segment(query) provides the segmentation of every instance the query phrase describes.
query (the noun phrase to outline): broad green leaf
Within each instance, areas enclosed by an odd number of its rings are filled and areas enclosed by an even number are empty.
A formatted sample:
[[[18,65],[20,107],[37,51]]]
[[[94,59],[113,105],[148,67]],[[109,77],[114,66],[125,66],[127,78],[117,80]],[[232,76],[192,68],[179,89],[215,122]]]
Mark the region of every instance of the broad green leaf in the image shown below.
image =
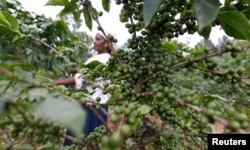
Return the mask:
[[[91,30],[92,30],[92,18],[90,13],[88,9],[83,9],[84,17],[86,26]]]
[[[20,39],[20,35],[19,34],[15,34],[14,36],[13,34],[12,43],[14,43]]]
[[[7,12],[0,11],[0,26],[8,28],[11,30],[16,31],[18,32],[19,30],[19,25],[17,19],[12,16],[12,15]]]
[[[12,120],[6,117],[4,119],[3,117],[0,121],[0,128],[2,129],[12,124],[13,123]],[[1,150],[1,146],[0,148]]]
[[[29,89],[28,96],[29,101],[31,101],[31,102],[35,100],[40,100],[40,98],[45,97],[43,96],[48,95],[48,89],[42,88],[34,88],[30,90]]]
[[[242,13],[238,11],[232,10],[228,11],[220,11],[218,14],[218,19],[220,23],[226,34],[233,37],[237,39],[243,39],[250,40],[250,25],[248,20],[246,16]]]
[[[56,28],[60,29],[62,31],[66,34],[68,34],[70,31],[66,23],[64,22],[66,21],[61,20],[57,20],[55,23]]]
[[[206,39],[208,39],[211,31],[211,25],[209,25],[205,27],[200,31],[197,32]]]
[[[204,60],[200,61],[198,63],[199,68],[200,67],[206,67],[206,64]]]
[[[231,5],[229,4],[235,0],[225,0],[224,5]]]
[[[164,97],[154,97],[154,101],[157,103],[160,103],[164,101]]]
[[[161,0],[144,0],[143,11],[143,17],[145,26],[148,26],[151,21],[152,18],[156,12],[159,6],[160,6]]]
[[[33,107],[33,110],[41,115],[42,115],[45,117],[61,123],[68,127],[73,133],[74,131],[75,135],[79,137],[82,133],[82,130],[84,127],[86,116],[86,115],[81,106],[77,101],[70,101],[62,97],[58,97],[56,98],[51,96],[47,96],[45,101],[40,104]]]
[[[228,100],[227,99],[222,97],[218,95],[215,95],[210,94],[203,96],[204,99],[211,100],[217,100],[217,99],[227,102]]]
[[[202,29],[208,25],[213,21],[216,16],[218,12],[218,10],[221,4],[220,4],[219,0],[195,0],[195,6],[196,16],[198,23],[198,30],[201,31],[202,31]]]
[[[249,7],[245,9],[241,12],[245,14],[248,19],[250,19],[250,7]],[[250,5],[250,4],[249,3],[249,5]]]
[[[19,25],[17,19],[15,18],[7,12],[0,11],[0,36],[4,38],[5,40],[9,40],[13,42],[14,42],[19,39],[19,38],[21,34],[19,31]]]
[[[247,4],[250,4],[250,0],[245,0],[243,1]]]
[[[19,79],[25,81],[32,82],[34,79],[33,73],[31,72],[26,71],[22,69],[22,68],[18,66],[19,67],[14,67],[14,71],[15,69],[14,73],[18,78]]]
[[[164,42],[163,48],[166,49],[167,52],[175,52],[176,50],[176,45],[173,44],[175,43],[167,42],[165,44]]]
[[[146,104],[139,106],[137,109],[138,112],[143,115],[149,113],[152,109],[152,107],[148,105],[144,105]]]
[[[6,27],[10,28],[11,26],[11,25],[7,19],[6,16],[7,13],[5,12],[0,12],[0,25],[3,27],[5,27],[8,28]]]
[[[60,14],[61,16],[65,16],[66,14],[71,13],[74,15],[75,12],[81,13],[78,11],[77,12],[77,7],[78,7],[77,3],[74,1],[76,0],[72,1],[66,5],[65,6],[61,11]]]
[[[30,64],[22,63],[18,63],[14,64],[3,64],[1,65],[5,67],[3,68],[5,68],[12,72],[14,71],[16,67],[19,67],[23,69],[24,70],[28,70],[26,71],[31,70],[36,70],[37,69],[34,65]]]
[[[244,4],[242,5],[249,4],[250,4],[250,0],[241,0],[238,2]]]
[[[43,83],[54,83],[53,79],[43,76],[36,76],[34,80],[34,84],[39,85],[41,85]]]
[[[105,11],[109,12],[110,8],[110,2],[111,4],[110,0],[102,0],[102,4],[103,8]]]
[[[59,6],[64,6],[68,4],[68,0],[49,0],[45,5]]]
[[[72,13],[73,15],[75,20],[78,21],[80,20],[81,13],[78,11],[73,11]]]
[[[7,10],[7,7],[6,0],[0,0],[0,8],[1,6],[3,10]]]
[[[85,68],[93,69],[99,65],[102,65],[102,63],[96,60],[95,61],[91,61],[91,62],[83,66]]]
[[[237,8],[233,6],[223,6],[225,7],[221,7],[219,10],[219,12],[228,11],[237,11]]]

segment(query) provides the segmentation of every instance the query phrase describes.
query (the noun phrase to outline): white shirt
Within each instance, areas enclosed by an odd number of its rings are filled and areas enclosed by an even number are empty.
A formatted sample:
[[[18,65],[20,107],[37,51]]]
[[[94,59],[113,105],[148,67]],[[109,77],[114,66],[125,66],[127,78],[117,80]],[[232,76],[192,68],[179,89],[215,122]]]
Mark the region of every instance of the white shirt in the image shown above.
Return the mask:
[[[91,62],[96,60],[104,64],[106,64],[109,59],[111,56],[109,53],[104,53],[100,54],[96,54],[91,57],[88,59],[87,60],[84,64],[87,64]]]
[[[89,93],[94,93],[91,95],[90,96],[92,100],[96,100],[97,97],[100,97],[101,99],[100,103],[103,104],[105,104],[108,100],[108,96],[102,94],[102,89],[98,88],[99,87],[103,87],[104,83],[108,81],[103,80],[103,78],[101,77],[99,78],[97,78],[95,83],[98,87],[95,90],[95,92],[92,91],[94,91],[91,86],[92,85],[85,85],[87,86],[83,87],[87,89]],[[100,54],[96,54],[89,58],[84,64],[87,64],[93,61],[98,61],[104,64],[107,64],[107,62],[111,56],[109,53],[104,53]],[[75,82],[75,88],[78,89],[82,88],[83,84],[82,85],[83,80],[80,73],[78,73],[74,76]]]

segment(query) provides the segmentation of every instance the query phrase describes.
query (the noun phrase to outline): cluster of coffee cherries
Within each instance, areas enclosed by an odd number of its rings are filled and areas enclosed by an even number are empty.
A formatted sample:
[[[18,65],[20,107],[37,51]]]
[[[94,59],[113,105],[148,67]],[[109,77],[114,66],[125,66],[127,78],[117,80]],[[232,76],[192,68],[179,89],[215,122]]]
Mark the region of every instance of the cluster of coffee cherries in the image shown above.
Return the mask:
[[[41,117],[30,112],[31,113],[26,113],[25,117],[21,116],[19,118],[15,118],[13,121],[13,126],[11,132],[11,137],[24,140],[28,143],[33,144],[31,145],[40,144],[45,144],[48,142],[56,144],[60,143],[65,132],[64,130],[65,128],[64,126],[58,123],[54,123],[54,122],[48,119]]]
[[[187,32],[190,34],[192,34],[197,31],[197,25],[192,3],[184,0],[180,0],[170,1],[169,0],[163,1],[161,3],[158,10],[149,24],[145,26],[143,21],[143,5],[142,0],[125,1],[117,0],[117,4],[124,4],[120,14],[120,22],[127,22],[132,19],[134,21],[125,25],[128,29],[129,33],[133,34],[138,31],[141,31],[141,34],[147,36],[158,36],[162,38],[166,38],[171,39],[180,35],[182,35]],[[144,26],[146,30],[142,30]]]

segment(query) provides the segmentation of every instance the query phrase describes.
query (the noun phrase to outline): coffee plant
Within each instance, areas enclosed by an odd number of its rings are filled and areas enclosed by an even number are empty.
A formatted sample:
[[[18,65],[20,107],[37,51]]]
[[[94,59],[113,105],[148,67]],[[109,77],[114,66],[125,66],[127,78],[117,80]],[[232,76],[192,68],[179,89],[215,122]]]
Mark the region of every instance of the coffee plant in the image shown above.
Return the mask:
[[[84,0],[75,0],[67,1],[49,0],[47,5],[58,6],[63,6],[59,20],[54,20],[25,11],[19,2],[14,0],[0,0],[0,46],[1,55],[0,78],[0,107],[1,149],[66,149],[70,150],[97,149],[107,150],[146,149],[207,149],[207,134],[214,133],[250,133],[250,74],[249,69],[250,57],[249,53],[250,47],[249,0],[226,0],[222,3],[218,0],[203,1],[199,0],[116,0],[112,2],[122,6],[119,17],[120,22],[124,24],[131,36],[127,41],[126,46],[117,50],[111,45],[119,40],[105,31],[99,19],[104,13],[91,5],[96,1]],[[66,16],[72,15],[76,23],[82,22],[83,17],[87,27],[91,30],[93,22],[97,24],[97,29],[105,35],[108,40],[107,46],[112,49],[112,56],[107,65],[103,65],[96,60],[87,65],[82,64],[83,60],[87,58],[89,45],[93,41],[87,34],[68,30]],[[94,79],[101,76],[110,81],[102,87],[104,94],[108,94],[109,112],[104,111],[99,98],[93,101],[86,90],[76,90],[72,87],[54,85],[53,80],[60,77],[72,75],[76,72],[81,72],[85,81],[95,88]],[[197,32],[207,40],[214,26],[219,26],[231,39],[225,42],[221,49],[213,50],[206,46],[198,46],[191,48],[184,44],[175,41],[175,39],[184,34],[193,34]],[[98,117],[100,113],[109,113],[108,122],[102,121],[103,125],[98,127],[88,135],[83,135],[82,128],[89,122],[85,122],[85,112],[81,109],[82,105],[92,110]],[[102,0],[103,11],[110,12],[111,0]],[[67,147],[62,144],[65,139],[71,140],[73,144]],[[65,135],[65,128],[70,129],[76,136]],[[216,130],[219,126],[220,130]]]

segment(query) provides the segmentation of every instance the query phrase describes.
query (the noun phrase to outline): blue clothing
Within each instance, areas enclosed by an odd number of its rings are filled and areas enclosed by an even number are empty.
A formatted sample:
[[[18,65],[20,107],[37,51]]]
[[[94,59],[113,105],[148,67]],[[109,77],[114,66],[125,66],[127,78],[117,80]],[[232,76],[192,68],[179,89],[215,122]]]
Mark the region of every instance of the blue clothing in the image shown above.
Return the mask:
[[[85,109],[86,115],[86,119],[85,126],[83,130],[83,134],[84,132],[85,138],[87,136],[92,132],[93,132],[96,127],[103,125],[103,124],[95,114],[88,108],[84,106],[83,107],[84,111]],[[107,115],[105,114],[101,111],[100,110],[100,115],[103,119],[103,120],[107,122]],[[69,145],[68,146],[72,144],[72,141],[71,140],[65,139],[64,143],[64,147],[65,146]],[[107,111],[108,111],[108,105],[104,104],[101,104],[101,107]],[[67,131],[67,135],[74,136],[68,129]]]

